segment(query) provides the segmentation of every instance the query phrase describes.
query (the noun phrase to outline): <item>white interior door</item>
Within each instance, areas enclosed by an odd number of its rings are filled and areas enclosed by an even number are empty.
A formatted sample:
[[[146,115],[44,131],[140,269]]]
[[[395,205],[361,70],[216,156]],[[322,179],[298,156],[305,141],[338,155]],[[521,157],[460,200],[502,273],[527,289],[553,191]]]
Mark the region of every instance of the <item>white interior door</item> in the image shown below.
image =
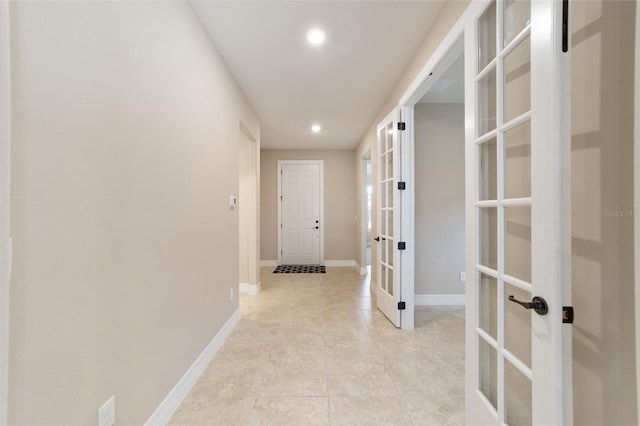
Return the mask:
[[[563,324],[563,305],[569,305],[570,280],[569,143],[567,98],[568,53],[563,53],[563,1],[549,0],[516,1],[493,1],[486,3],[486,9],[467,24],[465,34],[466,64],[466,109],[468,117],[466,131],[467,155],[467,285],[466,398],[467,424],[572,425],[570,324]]]
[[[378,227],[375,239],[377,247],[377,306],[389,319],[396,327],[400,327],[400,310],[398,304],[400,300],[400,287],[399,254],[398,245],[400,232],[399,199],[399,193],[397,189],[400,163],[398,120],[400,110],[396,109],[377,126],[378,157],[377,166],[377,219]]]
[[[320,265],[320,164],[281,164],[281,263],[288,265]]]

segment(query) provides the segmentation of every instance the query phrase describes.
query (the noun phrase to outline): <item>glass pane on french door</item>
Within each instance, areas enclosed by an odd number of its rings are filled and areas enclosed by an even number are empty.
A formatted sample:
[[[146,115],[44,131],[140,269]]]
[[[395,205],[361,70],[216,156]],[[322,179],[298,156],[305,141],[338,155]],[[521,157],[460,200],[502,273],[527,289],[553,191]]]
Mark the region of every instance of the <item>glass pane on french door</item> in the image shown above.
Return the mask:
[[[510,301],[509,296],[528,303],[532,299],[531,276],[531,150],[530,5],[528,1],[504,0],[491,3],[477,21],[475,79],[476,107],[475,140],[476,200],[476,317],[477,390],[483,397],[489,410],[495,413],[497,424],[532,424],[531,312]]]
[[[380,144],[379,163],[381,167],[379,184],[380,204],[379,218],[380,224],[379,261],[380,266],[379,277],[379,290],[392,296],[394,291],[393,284],[393,239],[393,222],[394,200],[394,170],[393,121],[379,131]]]

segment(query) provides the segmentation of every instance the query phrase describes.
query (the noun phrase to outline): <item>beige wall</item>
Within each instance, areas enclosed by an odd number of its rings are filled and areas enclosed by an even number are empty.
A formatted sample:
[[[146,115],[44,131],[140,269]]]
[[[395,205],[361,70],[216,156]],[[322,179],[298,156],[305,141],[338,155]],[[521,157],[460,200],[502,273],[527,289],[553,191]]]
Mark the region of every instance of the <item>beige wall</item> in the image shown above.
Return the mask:
[[[259,124],[233,78],[186,2],[13,2],[12,89],[12,235],[14,243],[11,310],[9,425],[95,425],[98,406],[115,394],[117,425],[142,425],[237,308],[237,300],[229,302],[229,288],[238,286],[238,213],[228,207],[228,196],[238,192],[238,131],[240,120],[259,138]]]
[[[640,312],[640,215],[634,215],[635,227],[634,238],[635,258],[634,267],[636,292],[635,295],[635,309],[636,315],[635,319],[636,329],[636,375],[637,379],[636,390],[636,397],[638,410],[637,414],[640,418],[640,325],[640,319],[637,313]],[[634,188],[634,203],[636,212],[640,211],[640,81],[636,78],[634,82],[635,89],[634,116],[634,167],[635,171]],[[636,15],[635,26],[636,30],[635,39],[635,69],[640,71],[640,8],[636,7]]]
[[[575,425],[638,425],[636,410],[633,236],[633,215],[616,216],[617,212],[633,212],[633,142],[634,28],[635,2],[594,1],[572,3],[572,89],[573,271],[573,302],[576,312],[574,327],[574,407]]]
[[[465,154],[464,131],[464,104],[417,104],[414,110],[415,142],[415,243],[415,294],[465,294],[464,284],[459,281],[459,272],[465,271],[465,194],[464,187],[465,177],[464,168]]]
[[[465,0],[448,2],[445,6],[422,44],[400,78],[364,136],[362,140],[356,148],[355,162],[356,166],[356,176],[358,192],[364,191],[362,158],[370,148],[372,159],[372,175],[375,182],[377,174],[377,150],[376,125],[397,106],[401,97],[422,69],[429,58],[442,41],[457,20],[465,10],[469,2]],[[362,226],[360,222],[356,228],[356,240],[358,244],[356,251],[359,265],[364,263],[361,258],[363,251],[362,246]],[[377,214],[374,207],[372,215],[372,230],[377,229]],[[372,265],[376,265],[377,255],[374,242],[372,246]],[[358,196],[356,210],[362,212],[362,197]],[[372,279],[375,283],[377,279],[376,268],[372,266]],[[373,197],[373,206],[377,205],[377,194],[374,188]]]
[[[325,260],[356,260],[356,243],[354,239],[356,232],[356,186],[354,177],[354,150],[261,150],[261,260],[277,260],[277,160],[324,160],[324,212]]]

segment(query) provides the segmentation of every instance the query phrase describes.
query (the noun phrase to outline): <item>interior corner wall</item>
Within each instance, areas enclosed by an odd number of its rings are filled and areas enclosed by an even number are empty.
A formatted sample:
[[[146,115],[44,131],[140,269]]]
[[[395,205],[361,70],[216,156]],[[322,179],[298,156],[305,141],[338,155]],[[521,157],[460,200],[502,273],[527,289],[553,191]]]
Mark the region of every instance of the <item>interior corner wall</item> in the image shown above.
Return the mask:
[[[260,126],[243,94],[187,2],[12,2],[12,88],[11,231],[14,244],[11,305],[8,425],[95,425],[97,408],[114,394],[118,425],[142,425],[237,309],[237,300],[229,302],[229,289],[238,287],[238,215],[229,206],[228,197],[238,192],[238,130],[241,120],[257,138]]]
[[[634,22],[636,2],[618,1],[572,2],[571,15],[572,37],[572,230],[572,302],[576,312],[573,334],[574,423],[581,425],[638,425],[636,402],[636,363],[634,299],[634,213],[633,183],[634,163],[633,141],[634,81]]]
[[[370,148],[372,159],[372,174],[374,183],[377,175],[377,164],[378,160],[376,132],[377,124],[387,116],[398,105],[401,98],[423,67],[469,4],[468,0],[448,1],[422,43],[400,78],[363,137],[356,149],[356,155],[354,159],[358,184],[358,191],[363,191],[362,174],[362,157]],[[372,230],[377,230],[377,212],[372,208]],[[377,251],[372,246],[372,265],[377,265]],[[375,183],[372,198],[373,206],[377,206],[377,191]],[[373,282],[377,282],[377,267],[372,267],[371,278]],[[358,237],[356,252],[362,253],[362,239]],[[362,197],[357,197],[357,212],[362,211]]]
[[[357,214],[356,209],[356,185],[353,173],[354,150],[262,150],[260,159],[261,213],[260,227],[261,231],[261,260],[278,260],[277,249],[278,245],[277,232],[277,160],[324,160],[324,221],[325,251],[325,260],[335,260],[352,261],[356,259],[356,238],[357,232],[355,218]]]
[[[464,104],[417,104],[414,109],[415,175],[415,256],[418,260],[415,265],[415,294],[465,294],[464,284],[459,281],[459,272],[465,271],[465,173]]]

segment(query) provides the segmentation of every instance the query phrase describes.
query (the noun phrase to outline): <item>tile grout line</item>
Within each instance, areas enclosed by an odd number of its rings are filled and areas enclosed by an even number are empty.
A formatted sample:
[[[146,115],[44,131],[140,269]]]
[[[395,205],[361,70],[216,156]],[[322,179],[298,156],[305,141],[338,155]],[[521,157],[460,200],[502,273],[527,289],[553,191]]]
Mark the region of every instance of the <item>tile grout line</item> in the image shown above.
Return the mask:
[[[261,351],[260,359],[266,355],[267,363],[261,363],[261,380],[254,383],[251,401],[245,399],[243,405],[253,407],[242,424],[248,425],[277,418],[282,422],[287,416],[287,411],[272,410],[261,402],[261,406],[256,405],[260,398],[267,398],[271,401],[298,399],[302,401],[317,399],[310,405],[320,408],[324,405],[327,412],[327,424],[332,425],[349,419],[356,424],[369,416],[359,417],[357,409],[361,404],[349,400],[368,401],[380,393],[380,398],[389,402],[369,402],[376,412],[380,409],[384,411],[393,407],[400,412],[405,425],[420,425],[421,413],[431,411],[417,401],[407,400],[408,395],[421,388],[435,393],[438,389],[416,382],[420,377],[429,378],[431,371],[417,371],[415,376],[395,367],[404,355],[413,358],[421,356],[428,347],[423,348],[424,344],[408,347],[397,352],[392,348],[396,345],[410,344],[400,334],[388,332],[382,317],[370,301],[365,310],[355,297],[361,299],[362,291],[358,291],[364,284],[351,283],[345,276],[316,283],[282,281],[273,286],[265,281],[268,298],[261,298],[261,303],[252,303],[249,308],[253,314],[251,328],[246,330],[242,339],[236,341],[238,351],[232,351],[228,354],[241,356],[243,351],[248,351],[245,362],[249,365],[255,361],[255,350],[268,340],[271,346]],[[315,363],[324,361],[325,371],[325,393],[319,392],[317,396],[327,398],[323,404],[315,395],[303,395],[290,391],[300,387],[287,385],[273,387],[268,383],[274,374],[278,376],[278,369],[269,370],[268,360],[276,361],[282,354],[303,358],[323,354],[323,361],[317,357]],[[358,372],[336,366],[336,375],[330,377],[329,358],[339,360],[351,353],[357,358],[363,355],[374,360],[381,361],[382,372],[391,378],[387,391],[391,390],[394,396],[380,388],[371,395],[362,394],[354,399],[349,391],[345,397],[331,397],[331,389],[340,389],[343,377],[351,384]],[[458,321],[448,321],[451,314],[444,310],[439,312],[425,324],[432,323],[438,333],[452,328],[459,329]],[[454,412],[446,402],[447,414],[442,414],[442,419],[459,420],[464,408],[459,407],[461,399],[456,397]],[[288,317],[281,307],[292,305],[304,305],[304,309],[294,309]],[[297,401],[283,402],[297,413]],[[237,385],[249,384],[243,374],[237,381]],[[316,337],[307,338],[307,334],[317,334],[321,339],[321,349]],[[279,391],[271,395],[265,395],[264,391],[272,388]],[[355,392],[363,392],[357,378]],[[302,369],[301,383],[309,382]],[[348,410],[346,418],[341,418],[340,414],[344,409]],[[350,299],[348,303],[339,303],[344,299],[343,294]],[[327,344],[334,339],[333,352]],[[216,415],[213,411],[206,419],[213,419]],[[318,378],[311,380],[319,386]],[[236,382],[229,376],[230,385]],[[251,396],[245,389],[242,395]],[[271,326],[277,327],[275,336]],[[331,402],[337,399],[340,403],[336,405]],[[211,384],[220,385],[219,379]],[[295,381],[297,377],[291,376],[290,380]],[[332,413],[332,408],[336,408],[338,412]],[[363,320],[365,327],[361,327]],[[429,345],[436,342],[429,341]],[[235,414],[242,415],[242,411]]]
[[[325,374],[326,382],[327,410],[327,414],[328,424],[330,425],[332,424],[331,419],[331,415],[329,395],[329,374],[328,365],[327,352],[326,341],[324,331],[323,332],[323,342],[324,346]]]

